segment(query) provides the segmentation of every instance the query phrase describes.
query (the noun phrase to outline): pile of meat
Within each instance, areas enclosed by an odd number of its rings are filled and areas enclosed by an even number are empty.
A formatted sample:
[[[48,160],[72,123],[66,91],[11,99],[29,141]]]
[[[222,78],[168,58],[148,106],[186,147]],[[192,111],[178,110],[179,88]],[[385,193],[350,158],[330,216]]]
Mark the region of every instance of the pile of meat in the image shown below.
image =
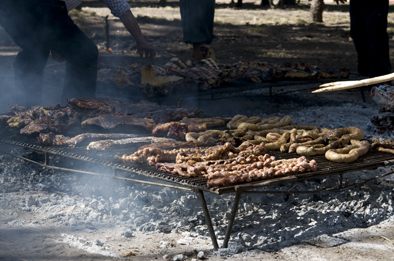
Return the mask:
[[[232,82],[239,81],[256,83],[282,81],[310,80],[325,79],[343,79],[349,77],[349,70],[344,68],[336,70],[328,69],[322,69],[317,66],[306,63],[286,63],[281,65],[258,61],[246,62],[239,62],[235,64],[218,64],[215,58],[210,57],[197,62],[187,61],[185,62],[178,58],[173,58],[163,66],[155,65],[148,65],[140,66],[132,65],[128,68],[103,68],[98,71],[99,77],[97,81],[107,83],[107,85],[109,80],[114,85],[121,89],[127,87],[134,87],[138,86],[143,94],[148,97],[161,96],[169,95],[174,92],[190,91],[192,87],[198,86],[198,90],[205,90],[213,88],[230,86]]]
[[[9,114],[0,116],[0,124],[20,129],[20,134],[38,136],[38,140],[45,144],[74,146],[86,138],[90,139],[129,138],[136,136],[131,134],[140,132],[145,133],[150,133],[156,125],[164,122],[180,120],[185,117],[197,117],[201,115],[202,111],[195,108],[187,108],[164,106],[149,102],[133,103],[124,103],[114,100],[82,99],[70,99],[66,105],[58,105],[47,107],[35,106],[28,108],[19,106],[11,107]],[[99,132],[98,134],[88,133],[82,134],[71,138],[64,135],[68,132],[75,127],[79,133],[83,130],[93,129]],[[104,133],[107,129],[112,131],[119,130],[125,131],[127,133]]]
[[[307,160],[304,156],[296,158],[277,160],[274,157],[267,154],[263,144],[259,145],[255,145],[251,143],[244,143],[236,148],[228,142],[223,145],[205,148],[185,148],[169,150],[165,150],[157,148],[147,148],[141,149],[131,155],[125,155],[117,157],[126,162],[130,162],[147,163],[155,166],[158,170],[172,173],[187,177],[202,177],[207,178],[207,186],[222,186],[233,185],[246,182],[260,181],[265,179],[287,175],[292,175],[317,170],[316,160]]]
[[[28,108],[17,106],[11,108],[9,114],[0,116],[0,124],[12,128],[18,128],[21,134],[35,136],[41,144],[73,147],[85,140],[90,141],[87,150],[104,150],[117,147],[130,148],[130,144],[134,144],[131,155],[116,156],[125,162],[145,163],[154,166],[159,170],[173,173],[181,176],[206,178],[209,186],[230,185],[317,170],[316,162],[309,159],[317,155],[324,155],[327,160],[342,163],[354,162],[371,150],[394,153],[393,141],[374,140],[371,146],[369,141],[363,140],[364,134],[361,129],[353,127],[330,129],[294,124],[289,116],[263,118],[255,116],[236,115],[232,118],[204,117],[199,109],[165,106],[150,102],[130,103],[123,103],[114,100],[82,99],[70,99],[67,104],[44,107],[35,106]],[[283,153],[294,153],[291,159],[276,159],[269,155],[269,151],[279,151]],[[71,129],[78,135],[67,136]],[[92,129],[97,132],[85,132]],[[146,144],[140,147],[140,143]]]

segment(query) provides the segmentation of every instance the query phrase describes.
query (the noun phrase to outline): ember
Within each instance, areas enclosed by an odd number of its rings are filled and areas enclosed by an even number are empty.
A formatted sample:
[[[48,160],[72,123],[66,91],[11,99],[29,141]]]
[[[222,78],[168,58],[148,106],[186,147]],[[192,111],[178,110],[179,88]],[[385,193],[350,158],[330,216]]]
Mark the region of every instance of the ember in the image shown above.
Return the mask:
[[[380,135],[386,132],[394,132],[394,86],[386,85],[382,85],[380,86],[372,88],[371,93],[372,99],[378,104],[379,108],[379,113],[371,117],[371,121],[374,125],[376,129],[375,132]]]

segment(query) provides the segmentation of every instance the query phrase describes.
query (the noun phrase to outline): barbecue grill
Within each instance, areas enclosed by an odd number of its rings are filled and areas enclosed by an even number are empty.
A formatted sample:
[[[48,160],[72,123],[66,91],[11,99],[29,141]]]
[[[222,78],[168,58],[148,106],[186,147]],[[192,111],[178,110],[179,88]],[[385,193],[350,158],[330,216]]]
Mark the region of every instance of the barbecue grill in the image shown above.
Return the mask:
[[[248,91],[268,90],[268,96],[272,97],[274,94],[273,90],[280,87],[303,86],[314,84],[320,84],[332,82],[334,79],[315,79],[311,80],[289,80],[271,81],[256,83],[241,80],[237,80],[233,82],[230,82],[216,88],[212,88],[205,90],[200,90],[196,83],[183,90],[173,90],[170,95],[164,97],[158,96],[149,98],[150,101],[159,101],[163,100],[167,101],[172,100],[176,101],[183,97],[200,97],[198,98],[208,97],[213,100],[225,97],[239,96]],[[103,83],[98,82],[97,95],[100,97],[112,98],[117,99],[121,98],[130,101],[138,101],[142,99],[147,99],[139,92],[130,93],[130,89],[120,89],[115,86],[117,85],[108,86],[109,82]],[[348,80],[356,80],[365,79],[355,74],[350,73]],[[361,99],[365,102],[364,90],[360,88]],[[316,89],[316,86],[306,87],[311,90]]]
[[[200,199],[212,242],[215,250],[219,248],[204,195],[204,192],[212,193],[219,195],[231,193],[235,193],[235,198],[223,245],[224,248],[227,248],[237,211],[240,198],[242,194],[255,193],[325,193],[338,191],[353,186],[359,185],[380,177],[392,174],[393,172],[389,172],[371,179],[365,180],[356,184],[346,185],[343,184],[343,174],[348,171],[373,168],[390,165],[394,164],[394,155],[380,152],[370,152],[352,163],[337,163],[331,162],[325,159],[324,155],[309,157],[308,159],[315,159],[319,170],[312,172],[274,178],[256,182],[220,187],[211,187],[207,186],[207,179],[202,177],[183,177],[176,174],[158,171],[152,166],[134,163],[124,163],[115,159],[116,155],[130,154],[136,151],[141,144],[130,145],[127,149],[110,149],[107,151],[88,151],[85,146],[79,145],[73,148],[64,147],[42,146],[38,144],[35,137],[20,135],[16,129],[7,127],[0,130],[0,143],[31,149],[35,151],[42,152],[45,156],[43,161],[31,159],[6,151],[0,150],[0,152],[11,155],[42,166],[55,169],[95,175],[109,176],[117,179],[184,190],[197,193]],[[318,191],[261,191],[256,189],[291,182],[302,181],[308,179],[319,178],[334,175],[339,175],[339,186],[334,188],[324,188]],[[102,173],[87,171],[80,168],[72,169],[67,166],[53,165],[49,158],[50,154],[62,157],[68,160],[74,160],[88,164],[100,165],[111,171],[113,175]],[[279,159],[299,157],[294,153],[282,153],[270,151],[269,154]],[[145,177],[152,178],[154,181],[149,181]]]

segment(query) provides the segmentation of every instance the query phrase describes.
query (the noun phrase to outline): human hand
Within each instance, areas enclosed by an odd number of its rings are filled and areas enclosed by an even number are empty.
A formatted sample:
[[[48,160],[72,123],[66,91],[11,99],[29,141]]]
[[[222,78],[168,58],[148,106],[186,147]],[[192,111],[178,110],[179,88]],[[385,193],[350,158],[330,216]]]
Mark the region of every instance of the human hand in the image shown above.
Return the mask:
[[[51,54],[53,59],[56,61],[62,63],[60,62],[65,62],[66,60],[65,58],[55,51],[53,50],[51,50]]]
[[[140,43],[135,46],[134,48],[137,49],[138,54],[139,52],[140,57],[153,58],[156,56],[156,51],[154,47],[148,43],[146,42],[142,43]]]
[[[334,0],[337,4],[338,5],[340,3],[344,3],[348,1],[346,0]]]

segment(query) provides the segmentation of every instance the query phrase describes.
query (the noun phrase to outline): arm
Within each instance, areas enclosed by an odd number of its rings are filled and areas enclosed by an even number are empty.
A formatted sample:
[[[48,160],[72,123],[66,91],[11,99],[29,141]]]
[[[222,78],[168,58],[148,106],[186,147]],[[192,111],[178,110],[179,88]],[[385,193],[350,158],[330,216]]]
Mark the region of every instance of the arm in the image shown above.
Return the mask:
[[[130,10],[127,10],[129,11],[124,12],[122,16],[120,16],[120,20],[121,20],[125,27],[135,39],[137,43],[137,50],[140,56],[144,56],[144,52],[146,57],[152,58],[156,56],[156,52],[153,46],[148,43],[145,39],[143,35],[136,19]]]

